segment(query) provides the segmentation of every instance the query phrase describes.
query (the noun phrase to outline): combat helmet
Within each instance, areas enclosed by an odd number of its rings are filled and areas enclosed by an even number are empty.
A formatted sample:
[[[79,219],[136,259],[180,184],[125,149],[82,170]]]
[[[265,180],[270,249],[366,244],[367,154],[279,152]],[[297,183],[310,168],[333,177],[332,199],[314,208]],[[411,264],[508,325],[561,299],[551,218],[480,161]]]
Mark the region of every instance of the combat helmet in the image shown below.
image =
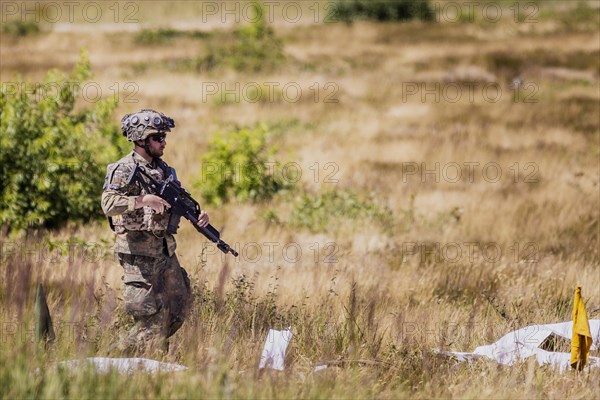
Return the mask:
[[[149,135],[157,133],[170,132],[175,126],[174,120],[161,112],[150,109],[143,109],[137,112],[128,114],[123,117],[121,121],[121,129],[124,136],[130,141],[145,140]]]

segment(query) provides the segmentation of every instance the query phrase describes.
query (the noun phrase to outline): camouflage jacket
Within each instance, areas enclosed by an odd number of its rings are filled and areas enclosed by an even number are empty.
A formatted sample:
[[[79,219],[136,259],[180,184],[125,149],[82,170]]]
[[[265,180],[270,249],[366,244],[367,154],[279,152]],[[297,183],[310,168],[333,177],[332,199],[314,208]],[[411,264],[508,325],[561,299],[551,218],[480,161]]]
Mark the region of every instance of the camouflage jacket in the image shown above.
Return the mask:
[[[115,163],[108,165],[102,196],[102,209],[109,219],[111,227],[116,232],[115,252],[120,253],[159,257],[165,248],[169,256],[174,253],[176,246],[174,236],[165,232],[171,214],[168,210],[163,214],[158,214],[149,207],[135,208],[135,198],[140,195],[147,194],[146,190],[139,185],[126,186],[126,181],[136,164],[145,166],[154,179],[160,182],[167,178],[169,174],[175,174],[175,171],[160,159],[156,159],[150,164],[140,155],[133,151]]]

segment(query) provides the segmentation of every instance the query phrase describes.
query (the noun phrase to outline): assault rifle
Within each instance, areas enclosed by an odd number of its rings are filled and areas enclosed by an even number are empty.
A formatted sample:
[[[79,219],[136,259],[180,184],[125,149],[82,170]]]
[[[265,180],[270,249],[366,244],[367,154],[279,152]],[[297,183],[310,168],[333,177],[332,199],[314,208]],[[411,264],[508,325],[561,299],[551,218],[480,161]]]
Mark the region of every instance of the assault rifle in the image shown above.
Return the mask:
[[[201,210],[198,202],[192,198],[190,194],[181,186],[180,182],[176,180],[173,174],[169,175],[167,179],[162,183],[157,182],[146,170],[144,166],[137,164],[129,176],[127,181],[127,185],[132,185],[138,183],[149,193],[157,195],[170,204],[171,216],[168,223],[167,232],[172,234],[176,233],[179,227],[179,221],[182,216],[191,222],[195,229],[201,233],[212,242],[225,254],[230,253],[237,257],[239,254],[220,238],[220,233],[210,224],[204,227],[197,227],[198,218]]]

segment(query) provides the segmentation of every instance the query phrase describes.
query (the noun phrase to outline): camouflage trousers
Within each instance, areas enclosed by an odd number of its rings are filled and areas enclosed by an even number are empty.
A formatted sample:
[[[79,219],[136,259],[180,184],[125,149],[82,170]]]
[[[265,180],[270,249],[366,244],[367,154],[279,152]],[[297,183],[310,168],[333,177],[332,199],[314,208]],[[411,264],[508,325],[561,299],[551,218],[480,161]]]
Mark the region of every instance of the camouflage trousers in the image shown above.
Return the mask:
[[[125,309],[135,320],[135,325],[124,340],[125,347],[131,346],[142,348],[159,341],[166,343],[166,339],[175,333],[182,325],[185,319],[191,303],[191,291],[189,278],[186,272],[180,265],[175,255],[155,258],[146,256],[118,253],[118,259],[124,271],[123,277]]]

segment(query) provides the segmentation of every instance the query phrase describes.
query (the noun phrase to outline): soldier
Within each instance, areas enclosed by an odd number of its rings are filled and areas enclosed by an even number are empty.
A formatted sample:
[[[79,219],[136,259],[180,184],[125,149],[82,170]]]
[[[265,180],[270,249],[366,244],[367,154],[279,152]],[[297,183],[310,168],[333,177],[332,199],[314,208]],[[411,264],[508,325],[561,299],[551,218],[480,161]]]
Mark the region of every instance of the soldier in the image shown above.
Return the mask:
[[[136,164],[143,165],[154,179],[161,182],[171,175],[176,179],[176,172],[161,159],[166,145],[166,135],[174,126],[174,120],[159,112],[149,109],[143,109],[138,112],[125,115],[122,119],[121,129],[124,136],[135,145],[133,151],[115,163],[108,165],[102,197],[102,208],[109,220],[111,228],[116,233],[115,252],[124,272],[123,276],[125,307],[126,312],[133,316],[135,323],[130,332],[117,344],[117,349],[129,351],[133,350],[166,349],[167,339],[177,331],[183,323],[191,301],[190,281],[186,272],[180,265],[175,254],[176,244],[174,236],[166,232],[170,216],[170,205],[154,193],[148,193],[139,185],[127,185],[127,179]],[[209,217],[203,210],[198,219],[198,226],[203,227],[209,223]]]

